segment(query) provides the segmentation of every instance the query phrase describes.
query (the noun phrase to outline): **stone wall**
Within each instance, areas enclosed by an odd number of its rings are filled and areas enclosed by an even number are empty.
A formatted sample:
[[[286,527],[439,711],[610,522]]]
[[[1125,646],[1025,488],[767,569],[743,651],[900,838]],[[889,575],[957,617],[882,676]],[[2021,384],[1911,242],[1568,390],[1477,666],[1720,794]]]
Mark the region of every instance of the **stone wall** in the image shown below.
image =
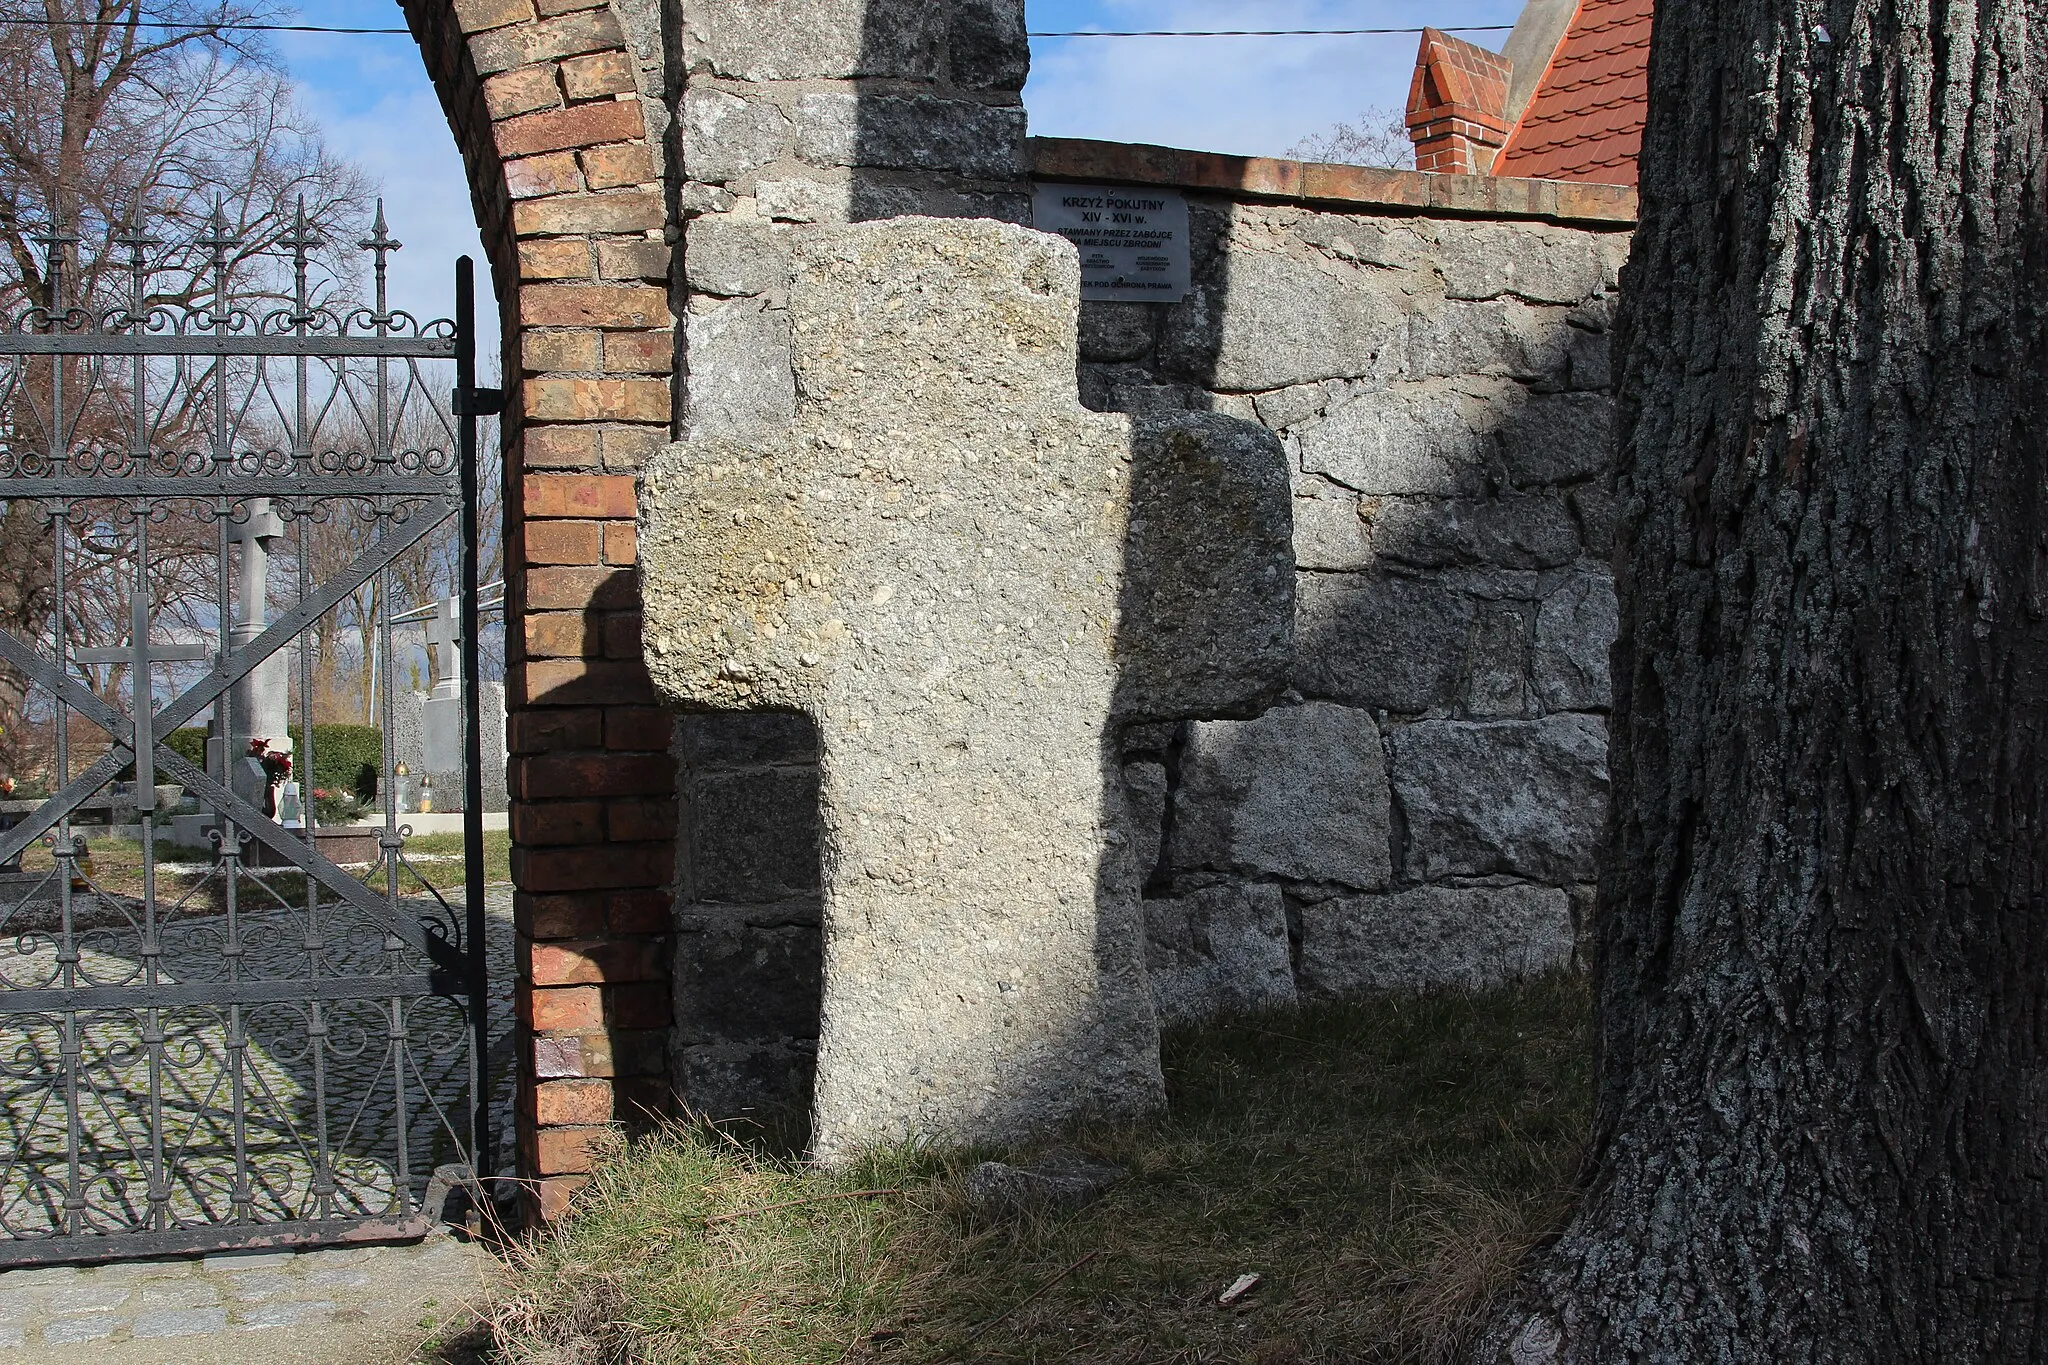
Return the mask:
[[[1284,442],[1294,484],[1297,621],[1290,689],[1259,718],[1134,727],[1124,738],[1125,772],[1142,848],[1155,855],[1147,888],[1153,978],[1168,1017],[1378,988],[1495,981],[1567,959],[1589,899],[1606,786],[1607,653],[1617,626],[1610,557],[1608,334],[1633,204],[1615,192],[1510,206],[1484,220],[1415,208],[1382,191],[1376,171],[1302,196],[1301,167],[1092,144],[1038,144],[1041,177],[1246,185],[1258,192],[1193,195],[1194,294],[1182,305],[1085,304],[1080,325],[1082,395],[1092,407],[1114,411],[1213,410],[1261,423]]]

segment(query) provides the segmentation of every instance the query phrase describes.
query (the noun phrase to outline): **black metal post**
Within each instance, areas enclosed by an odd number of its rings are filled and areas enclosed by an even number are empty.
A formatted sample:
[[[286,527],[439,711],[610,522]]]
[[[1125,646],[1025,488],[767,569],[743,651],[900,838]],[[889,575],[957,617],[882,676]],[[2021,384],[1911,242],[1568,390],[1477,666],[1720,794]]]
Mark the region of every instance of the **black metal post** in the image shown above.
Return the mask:
[[[481,406],[475,381],[476,347],[473,259],[465,255],[456,262],[457,389],[455,402],[460,422],[461,552],[460,605],[460,647],[465,778],[463,803],[469,997],[475,1048],[472,1170],[479,1179],[492,1176],[493,1146],[490,1111],[493,1085],[490,1073],[489,982],[482,804],[479,620],[479,487],[477,422]]]

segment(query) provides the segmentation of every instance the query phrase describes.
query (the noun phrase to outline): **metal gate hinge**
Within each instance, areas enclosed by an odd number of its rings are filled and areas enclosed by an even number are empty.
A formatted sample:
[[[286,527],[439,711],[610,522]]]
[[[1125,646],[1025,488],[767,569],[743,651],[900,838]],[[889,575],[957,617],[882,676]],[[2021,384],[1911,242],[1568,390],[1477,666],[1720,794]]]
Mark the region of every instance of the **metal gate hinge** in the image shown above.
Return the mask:
[[[458,389],[454,395],[455,416],[489,416],[503,413],[507,403],[507,395],[503,389],[477,387],[466,391]]]

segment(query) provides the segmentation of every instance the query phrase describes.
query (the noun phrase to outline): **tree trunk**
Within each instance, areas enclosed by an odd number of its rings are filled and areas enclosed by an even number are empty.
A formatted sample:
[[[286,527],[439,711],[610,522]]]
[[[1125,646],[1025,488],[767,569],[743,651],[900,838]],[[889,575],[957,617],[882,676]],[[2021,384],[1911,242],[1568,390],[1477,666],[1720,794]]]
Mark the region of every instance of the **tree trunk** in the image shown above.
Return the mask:
[[[2048,99],[2048,0],[1666,1],[1657,8],[1639,231],[1625,282],[1618,463],[1621,638],[1614,653],[1613,794],[1596,954],[1596,1122],[1582,1203],[1566,1233],[1540,1257],[1480,1353],[1490,1361],[2004,1361],[2048,1358],[2048,899],[2048,462],[2048,234],[2044,234],[2044,99]]]

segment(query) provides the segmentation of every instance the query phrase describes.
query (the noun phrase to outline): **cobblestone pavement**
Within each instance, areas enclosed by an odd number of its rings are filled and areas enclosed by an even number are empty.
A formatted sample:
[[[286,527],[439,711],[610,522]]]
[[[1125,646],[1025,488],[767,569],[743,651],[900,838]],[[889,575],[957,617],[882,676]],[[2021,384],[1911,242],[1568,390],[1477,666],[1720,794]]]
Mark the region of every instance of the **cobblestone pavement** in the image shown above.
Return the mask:
[[[172,1172],[166,1207],[179,1222],[228,1222],[239,1198],[255,1221],[387,1213],[401,1168],[417,1199],[435,1166],[459,1158],[456,1133],[466,1140],[470,1060],[460,1008],[448,999],[422,997],[395,1039],[388,999],[327,1005],[321,1033],[304,1005],[164,1008],[154,1015],[164,1041],[148,1046],[149,1012],[132,1008],[0,1017],[0,1237],[45,1235],[65,1214],[66,1193],[82,1190],[85,1221],[97,1230],[148,1226],[148,1170]],[[240,1255],[0,1272],[0,1358],[163,1361],[403,1361],[457,1305],[474,1296],[495,1262],[486,1251],[439,1236],[417,1246]],[[419,971],[392,954],[381,929],[328,904],[313,915],[271,899],[267,909],[243,909],[231,934],[221,914],[167,915],[157,980],[175,982]],[[511,889],[498,887],[488,900],[493,1131],[502,1171],[511,1152]],[[141,980],[137,903],[110,896],[74,909],[77,982],[113,988]],[[0,922],[0,984],[24,989],[56,983],[64,947],[25,900]],[[335,1179],[324,1197],[312,1178],[323,1162]],[[75,1130],[81,1166],[70,1173],[68,1134]],[[400,1108],[407,1147],[400,1161]]]
[[[435,1347],[470,1328],[498,1269],[496,1259],[482,1247],[439,1235],[421,1244],[262,1254],[235,1254],[79,1268],[37,1268],[0,1273],[0,1362],[16,1359],[58,1365],[142,1362],[185,1365],[266,1365],[288,1362],[324,1365],[369,1365],[439,1359]]]
[[[99,1230],[149,1226],[150,1169],[165,1170],[168,1217],[181,1224],[230,1221],[240,1200],[254,1221],[386,1215],[401,1177],[419,1197],[436,1166],[459,1160],[469,1138],[470,1048],[461,1004],[443,997],[422,995],[397,1006],[387,998],[331,1002],[316,1011],[302,1003],[78,1011],[74,1020],[56,1012],[0,1018],[0,1236],[41,1236],[66,1217],[65,1196],[85,1199],[84,1222]],[[357,912],[326,903],[313,913],[274,902],[240,912],[230,933],[226,915],[165,915],[157,980],[186,982],[415,973],[425,968]],[[140,980],[138,908],[104,896],[75,938],[77,984],[117,989]],[[494,1123],[501,1152],[509,1135],[511,930],[509,892],[501,887],[489,901]],[[61,936],[0,924],[0,985],[32,988],[56,982],[65,955]],[[74,1129],[80,1170],[70,1169]],[[34,920],[31,904],[11,919]],[[150,1046],[152,1024],[163,1040]]]

